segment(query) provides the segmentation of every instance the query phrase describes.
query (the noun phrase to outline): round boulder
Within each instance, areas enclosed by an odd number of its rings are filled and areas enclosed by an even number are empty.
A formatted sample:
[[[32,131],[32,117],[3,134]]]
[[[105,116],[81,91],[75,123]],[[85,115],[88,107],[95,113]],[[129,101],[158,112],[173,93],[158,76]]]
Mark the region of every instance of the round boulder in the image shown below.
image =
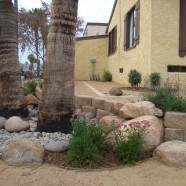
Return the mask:
[[[10,118],[6,121],[5,127],[5,131],[6,130],[9,132],[16,132],[25,131],[29,129],[30,129],[30,127],[29,123],[26,122],[19,117],[18,116],[14,116]]]
[[[110,95],[117,96],[121,96],[123,93],[121,89],[117,87],[113,87],[109,92]]]
[[[158,160],[170,166],[182,167],[186,167],[186,142],[178,141],[171,141],[163,143],[161,145],[157,147],[153,153],[153,157]]]
[[[38,105],[38,99],[34,96],[31,94],[27,94],[29,95],[25,96],[25,100],[27,105]]]
[[[120,123],[124,122],[124,119],[120,118],[116,116],[106,116],[102,118],[101,118],[99,122],[100,127],[102,131],[106,134],[108,134],[114,130],[115,126],[116,123]]]
[[[44,148],[40,145],[32,140],[24,138],[13,142],[5,148],[2,152],[2,158],[7,164],[15,166],[21,166],[33,164],[40,164],[43,162],[44,152]]]
[[[69,142],[67,141],[53,141],[49,142],[48,144],[46,144],[44,148],[46,148],[44,149],[52,152],[63,152],[67,150],[68,148]]]
[[[0,118],[0,129],[3,129],[7,120],[5,119],[7,118],[1,117]]]

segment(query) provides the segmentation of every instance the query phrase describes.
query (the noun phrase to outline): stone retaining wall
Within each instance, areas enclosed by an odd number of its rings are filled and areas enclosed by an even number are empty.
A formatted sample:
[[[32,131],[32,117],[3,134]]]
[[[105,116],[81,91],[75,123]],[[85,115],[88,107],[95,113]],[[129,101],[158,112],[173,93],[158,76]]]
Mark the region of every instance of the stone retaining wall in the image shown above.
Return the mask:
[[[110,100],[105,100],[101,98],[98,98],[86,96],[77,96],[76,95],[75,104],[76,109],[82,109],[83,112],[90,112],[94,113],[96,117],[102,117],[110,115],[114,115],[119,116],[119,110],[125,105],[117,101]],[[164,117],[164,124],[165,128],[164,141],[171,141],[173,140],[186,141],[186,113],[171,112],[167,112]]]

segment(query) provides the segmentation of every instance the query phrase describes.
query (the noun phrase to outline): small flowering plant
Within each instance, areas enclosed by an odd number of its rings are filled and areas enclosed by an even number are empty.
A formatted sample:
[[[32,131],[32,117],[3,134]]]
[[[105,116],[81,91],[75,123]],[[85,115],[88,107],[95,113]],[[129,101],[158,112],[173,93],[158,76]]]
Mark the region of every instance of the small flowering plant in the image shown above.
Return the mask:
[[[114,135],[116,143],[115,148],[117,155],[119,159],[120,160],[125,163],[133,164],[139,160],[142,154],[142,145],[145,144],[144,136],[145,136],[147,132],[147,128],[150,127],[150,123],[146,120],[141,120],[143,121],[135,121],[128,123],[130,124],[122,123],[118,123],[120,122],[115,123],[116,130],[114,130]]]

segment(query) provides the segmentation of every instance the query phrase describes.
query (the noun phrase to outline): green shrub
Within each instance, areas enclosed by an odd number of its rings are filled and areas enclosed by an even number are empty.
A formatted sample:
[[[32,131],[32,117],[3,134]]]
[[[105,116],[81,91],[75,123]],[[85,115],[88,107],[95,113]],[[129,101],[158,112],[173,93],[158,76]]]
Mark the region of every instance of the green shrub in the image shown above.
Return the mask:
[[[108,71],[104,71],[103,74],[103,81],[112,81],[112,74]]]
[[[114,133],[116,143],[115,147],[116,153],[120,161],[121,161],[124,163],[131,164],[135,164],[135,162],[139,161],[141,157],[142,153],[142,146],[145,142],[144,137],[146,133],[148,125],[149,126],[150,126],[148,121],[144,120],[145,121],[137,122],[132,122],[128,125],[123,125],[126,129],[124,130],[115,130]],[[123,126],[121,125],[119,125],[118,127]]]
[[[69,150],[67,153],[67,159],[72,163],[74,163],[80,165],[84,165],[84,166],[88,165],[89,167],[93,167],[98,160],[98,159],[102,158],[103,148],[103,143],[104,139],[105,139],[101,130],[96,120],[92,121],[88,121],[84,116],[79,118],[79,115],[77,119],[73,118],[71,120],[73,129],[72,138],[70,141]]]
[[[36,82],[32,80],[28,80],[24,83],[23,87],[24,93],[25,95],[32,94],[34,95],[37,85],[37,82]]]
[[[128,75],[128,81],[132,87],[138,87],[138,86],[141,82],[142,81],[142,77],[141,73],[136,70],[130,70],[129,74]]]
[[[151,87],[154,89],[158,87],[159,85],[160,87],[160,83],[161,79],[160,73],[155,72],[153,73],[152,73],[149,75],[149,79]]]
[[[39,82],[38,80],[38,85],[41,90],[43,87],[43,81],[41,79]]]
[[[176,90],[166,87],[168,88],[159,88],[157,89],[155,94],[145,94],[144,96],[144,100],[149,101],[155,104],[155,106],[159,108],[164,112],[171,111],[182,112],[186,112],[186,99],[185,99],[177,94],[178,93],[174,91]]]

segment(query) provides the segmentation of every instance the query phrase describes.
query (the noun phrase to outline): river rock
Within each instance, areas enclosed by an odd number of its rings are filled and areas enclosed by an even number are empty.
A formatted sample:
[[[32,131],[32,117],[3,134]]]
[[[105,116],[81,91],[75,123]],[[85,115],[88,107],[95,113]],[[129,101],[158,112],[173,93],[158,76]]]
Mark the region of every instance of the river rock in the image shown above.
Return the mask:
[[[18,116],[14,116],[10,118],[6,121],[5,128],[8,132],[18,132],[28,130],[30,127],[29,123],[26,122],[19,117]]]
[[[7,120],[5,119],[7,118],[1,117],[0,118],[0,129],[3,129]]]
[[[117,87],[113,87],[109,92],[110,95],[117,96],[121,96],[123,93],[121,89]]]
[[[44,149],[52,152],[63,152],[67,150],[68,149],[69,141],[53,141],[49,142],[48,144],[46,144],[44,148],[46,148]]]

